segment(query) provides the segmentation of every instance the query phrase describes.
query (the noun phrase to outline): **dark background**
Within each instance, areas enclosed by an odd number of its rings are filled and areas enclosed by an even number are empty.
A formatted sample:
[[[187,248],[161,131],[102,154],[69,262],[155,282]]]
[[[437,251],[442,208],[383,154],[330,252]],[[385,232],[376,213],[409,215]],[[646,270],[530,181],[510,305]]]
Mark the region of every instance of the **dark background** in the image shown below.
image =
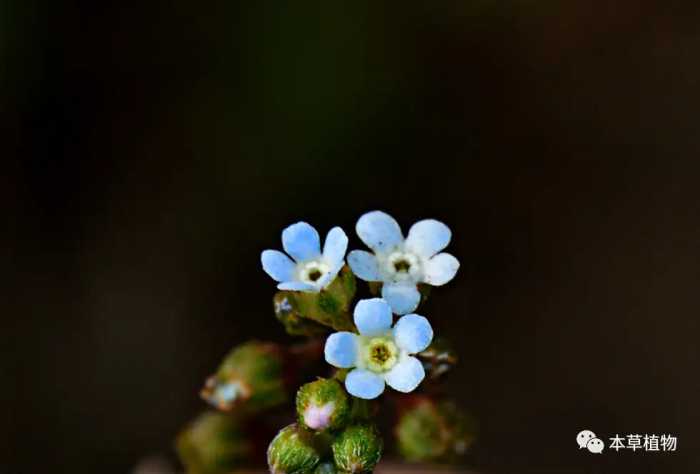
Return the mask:
[[[698,318],[700,178],[700,34],[697,2],[579,1],[320,2],[316,4],[145,2],[137,6],[86,1],[41,3],[32,0],[2,3],[0,61],[3,170],[0,197],[7,206],[4,253],[9,311],[3,311],[3,431],[1,473],[62,472],[125,473],[144,455],[168,451],[179,428],[203,406],[196,394],[203,379],[231,346],[250,337],[285,340],[271,313],[272,283],[259,267],[259,251],[278,247],[281,228],[303,218],[325,231],[341,224],[354,239],[354,222],[365,210],[382,209],[394,214],[405,228],[419,218],[434,217],[449,223],[455,236],[450,249],[463,263],[457,279],[437,292],[424,311],[441,315],[442,325],[460,345],[461,364],[451,381],[456,394],[479,419],[483,430],[468,463],[483,472],[542,473],[697,472],[698,432]],[[586,427],[605,437],[620,433],[669,433],[679,437],[678,453],[581,453],[575,443],[575,434]]]

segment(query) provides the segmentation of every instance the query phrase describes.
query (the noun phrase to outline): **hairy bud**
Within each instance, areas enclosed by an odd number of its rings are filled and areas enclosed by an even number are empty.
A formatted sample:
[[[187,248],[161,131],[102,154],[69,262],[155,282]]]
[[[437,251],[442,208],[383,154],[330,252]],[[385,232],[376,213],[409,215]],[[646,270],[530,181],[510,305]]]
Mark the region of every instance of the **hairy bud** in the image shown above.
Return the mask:
[[[320,379],[314,382],[308,383],[301,387],[297,393],[296,405],[298,420],[300,425],[315,431],[337,430],[341,428],[347,423],[350,412],[348,397],[340,383],[333,379]]]
[[[203,474],[214,472],[229,472],[245,464],[253,454],[254,447],[244,432],[237,419],[229,415],[215,412],[206,412],[198,417],[179,434],[176,441],[176,446],[178,454],[188,473]]]
[[[251,341],[235,348],[226,356],[216,373],[208,378],[201,392],[202,398],[213,406],[223,411],[229,411],[238,405],[244,405],[251,412],[280,405],[287,400],[287,391],[284,381],[284,363],[281,351],[275,344],[256,341]]]
[[[272,441],[269,446],[267,456],[268,466],[272,474],[309,474],[313,473],[320,460],[320,456],[310,439],[303,431],[299,430],[296,424],[292,424],[282,429]]]
[[[341,432],[332,444],[332,451],[335,464],[339,471],[350,473],[368,473],[372,471],[380,459],[383,448],[383,441],[378,431],[374,425],[362,423],[350,426]]]
[[[399,452],[408,460],[414,462],[442,462],[454,461],[466,452],[473,442],[476,435],[476,424],[473,418],[462,412],[452,403],[437,403],[427,398],[421,397],[401,414],[396,427],[396,435]]]

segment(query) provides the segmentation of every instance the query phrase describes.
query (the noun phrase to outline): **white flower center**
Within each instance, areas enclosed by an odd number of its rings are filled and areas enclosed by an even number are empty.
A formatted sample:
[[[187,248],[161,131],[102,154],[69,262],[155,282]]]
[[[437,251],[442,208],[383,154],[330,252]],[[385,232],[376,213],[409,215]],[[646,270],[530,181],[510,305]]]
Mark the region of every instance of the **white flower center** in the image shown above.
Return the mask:
[[[389,281],[402,282],[415,282],[419,281],[421,272],[421,263],[419,257],[413,253],[402,251],[394,251],[384,258],[382,269]]]
[[[308,261],[310,262],[303,263],[299,265],[298,269],[299,281],[313,285],[317,285],[319,280],[327,273],[330,271],[330,267],[325,262],[319,261]]]
[[[391,337],[374,337],[366,339],[361,347],[360,353],[361,365],[374,372],[386,372],[393,368],[398,362],[400,354],[398,348]]]

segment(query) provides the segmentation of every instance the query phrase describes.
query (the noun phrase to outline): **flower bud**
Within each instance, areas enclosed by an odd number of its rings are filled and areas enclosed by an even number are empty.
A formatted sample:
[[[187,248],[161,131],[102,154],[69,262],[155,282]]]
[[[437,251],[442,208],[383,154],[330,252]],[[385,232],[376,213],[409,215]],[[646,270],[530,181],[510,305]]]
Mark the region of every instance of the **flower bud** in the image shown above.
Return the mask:
[[[332,449],[334,461],[338,470],[347,473],[367,473],[372,471],[381,457],[383,446],[383,441],[378,431],[374,425],[362,423],[350,426],[340,433],[336,439],[332,442]]]
[[[272,441],[269,446],[267,454],[267,458],[269,469],[272,474],[303,474],[312,473],[320,460],[320,456],[311,442],[311,438],[297,428],[297,424],[292,424],[282,429]]]
[[[235,418],[226,414],[214,412],[205,412],[197,418],[178,435],[176,442],[177,452],[188,473],[197,474],[207,474],[215,472],[229,472],[247,463],[254,451],[254,446]]]
[[[250,413],[280,405],[287,400],[287,391],[284,381],[284,363],[281,351],[275,344],[253,341],[244,344],[233,349],[225,358],[215,374],[208,378],[201,393],[202,398],[213,406],[223,411],[229,411],[237,406],[244,406]]]
[[[403,457],[412,462],[447,462],[454,461],[465,453],[474,441],[476,434],[476,424],[472,417],[462,412],[452,403],[437,403],[425,397],[420,397],[401,413],[396,428],[397,443],[399,451]]]
[[[348,421],[350,410],[348,397],[340,383],[333,379],[320,379],[314,382],[308,383],[301,387],[297,393],[296,406],[299,425],[317,431],[336,430],[342,428]]]

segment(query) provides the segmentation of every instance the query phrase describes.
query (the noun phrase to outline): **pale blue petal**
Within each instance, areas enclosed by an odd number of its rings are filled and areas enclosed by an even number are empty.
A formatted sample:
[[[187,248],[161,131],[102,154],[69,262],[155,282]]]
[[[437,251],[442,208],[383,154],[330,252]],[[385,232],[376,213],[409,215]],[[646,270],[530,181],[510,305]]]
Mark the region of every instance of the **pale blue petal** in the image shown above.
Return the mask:
[[[289,281],[287,282],[283,282],[278,284],[277,288],[281,290],[294,291],[317,292],[320,290],[315,286],[308,283],[297,281]]]
[[[299,222],[286,228],[282,233],[282,241],[285,251],[298,262],[314,259],[320,257],[320,238],[318,232],[312,226],[305,222]]]
[[[394,326],[394,336],[397,346],[410,354],[418,353],[426,349],[431,343],[433,336],[433,330],[429,322],[425,317],[415,314],[409,314],[400,318]]]
[[[367,370],[359,369],[355,369],[347,374],[345,382],[345,387],[350,394],[358,398],[367,399],[373,399],[378,397],[385,390],[385,380],[380,376]]]
[[[354,250],[349,253],[347,258],[348,264],[355,275],[359,278],[366,281],[381,281],[382,279],[379,269],[378,262],[374,254],[360,250]]]
[[[337,332],[329,336],[326,341],[324,351],[325,358],[328,363],[339,368],[350,368],[355,366],[357,357],[357,335],[349,332]]]
[[[446,253],[440,253],[426,262],[424,270],[424,282],[436,286],[441,286],[453,279],[460,265],[458,260],[450,254]]]
[[[382,288],[382,297],[388,302],[391,307],[393,312],[400,315],[410,313],[416,309],[420,301],[421,296],[415,284],[385,283]]]
[[[390,370],[385,376],[386,383],[394,389],[400,392],[407,393],[413,391],[421,382],[425,376],[425,372],[423,366],[419,360],[414,357],[406,357]]]
[[[294,273],[296,267],[294,263],[288,256],[281,252],[276,250],[264,250],[261,255],[261,260],[262,266],[265,272],[276,281],[280,282],[292,280]]]
[[[369,247],[374,250],[381,253],[387,252],[403,242],[403,236],[400,227],[394,218],[383,212],[379,211],[372,211],[361,216],[356,225],[356,231],[361,240]]]
[[[348,238],[344,231],[339,227],[334,227],[327,234],[323,250],[323,257],[326,263],[337,273],[344,263],[344,259],[348,243]]]
[[[354,321],[361,335],[366,336],[373,336],[386,333],[391,328],[392,322],[392,312],[388,303],[381,298],[361,299],[356,305],[354,311]]]
[[[451,231],[444,223],[431,219],[416,222],[410,229],[405,242],[405,248],[426,258],[430,258],[445,248],[449,244],[451,237]]]
[[[334,269],[336,270],[331,270],[327,272],[320,277],[315,283],[315,287],[321,289],[325,289],[332,283],[335,278],[337,274],[339,269]]]

